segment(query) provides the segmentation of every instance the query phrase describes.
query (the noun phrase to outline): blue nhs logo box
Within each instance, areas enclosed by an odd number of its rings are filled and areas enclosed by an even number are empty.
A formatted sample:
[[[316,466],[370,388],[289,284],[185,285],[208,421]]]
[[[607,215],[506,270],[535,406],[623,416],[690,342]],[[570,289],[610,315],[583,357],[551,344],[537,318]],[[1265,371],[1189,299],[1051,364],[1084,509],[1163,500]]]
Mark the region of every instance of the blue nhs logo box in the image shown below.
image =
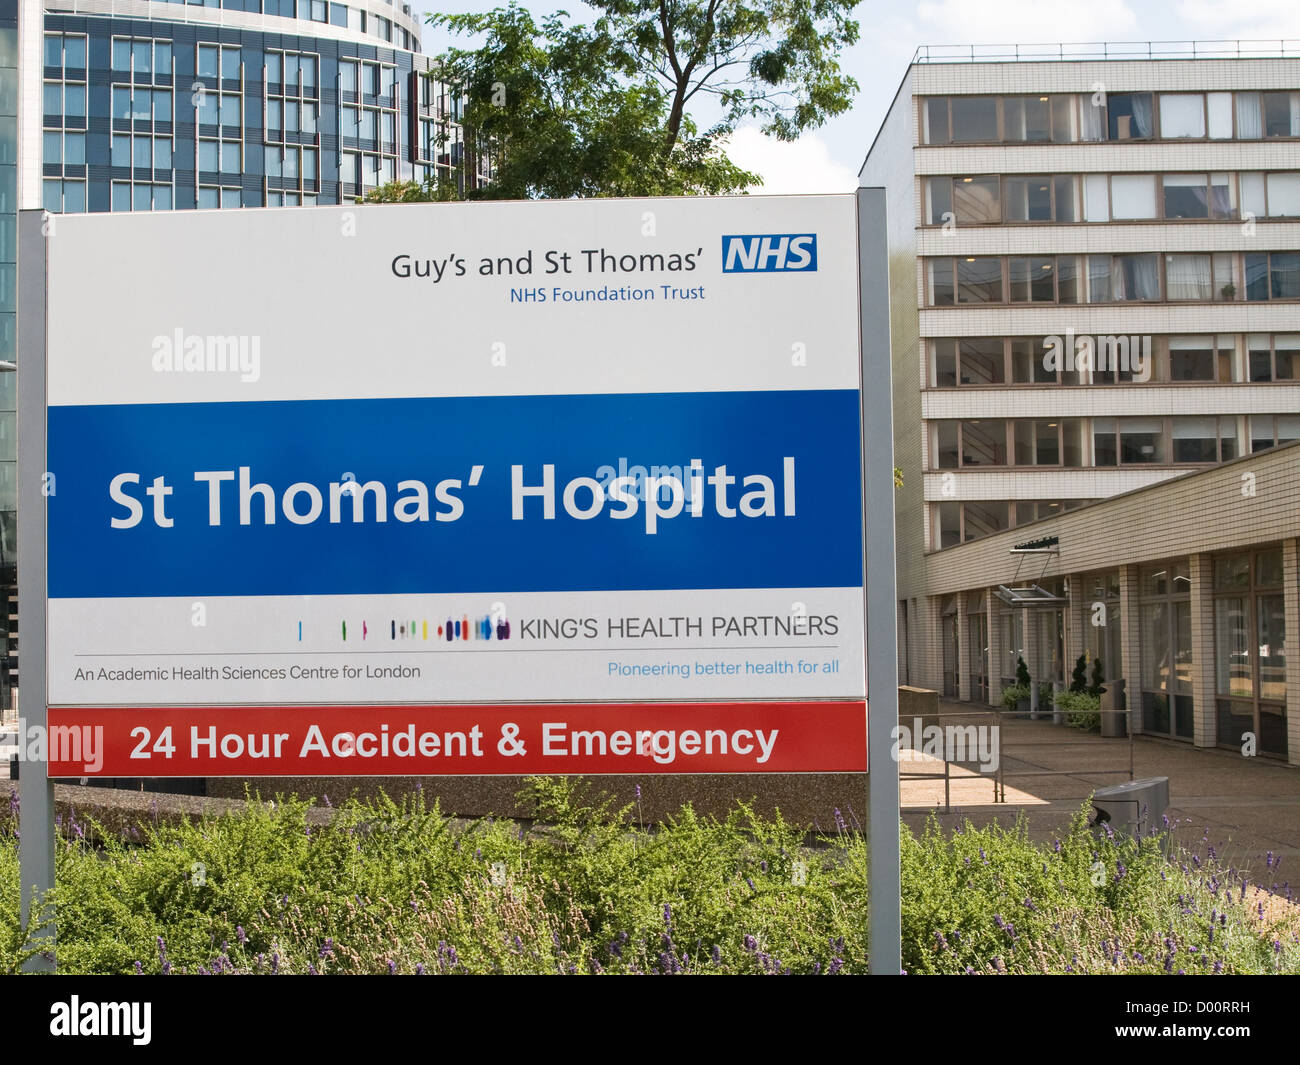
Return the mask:
[[[722,236],[723,272],[808,272],[817,270],[817,239],[815,233],[799,234],[739,234]]]

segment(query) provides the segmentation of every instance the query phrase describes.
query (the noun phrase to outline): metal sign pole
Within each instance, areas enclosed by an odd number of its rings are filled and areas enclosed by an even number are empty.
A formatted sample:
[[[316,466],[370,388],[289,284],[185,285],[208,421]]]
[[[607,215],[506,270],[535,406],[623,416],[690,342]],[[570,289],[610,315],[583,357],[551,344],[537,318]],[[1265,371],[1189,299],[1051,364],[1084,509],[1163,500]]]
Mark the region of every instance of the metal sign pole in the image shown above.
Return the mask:
[[[862,187],[857,190],[861,329],[860,341],[863,360],[862,403],[864,489],[866,657],[868,685],[869,897],[870,973],[898,975],[901,970],[901,912],[899,768],[893,756],[894,730],[898,722],[896,603],[892,407],[890,364],[889,297],[885,190]]]
[[[47,774],[48,742],[40,758],[30,759],[29,736],[47,737],[47,669],[46,498],[55,489],[52,481],[47,488],[45,381],[47,239],[44,211],[24,211],[19,214],[17,360],[18,485],[17,489],[19,628],[21,665],[19,698],[20,792],[20,829],[21,921],[26,925],[54,885],[55,853],[53,785]],[[53,925],[42,933],[49,939],[49,956],[38,954],[27,963],[28,971],[53,971]]]

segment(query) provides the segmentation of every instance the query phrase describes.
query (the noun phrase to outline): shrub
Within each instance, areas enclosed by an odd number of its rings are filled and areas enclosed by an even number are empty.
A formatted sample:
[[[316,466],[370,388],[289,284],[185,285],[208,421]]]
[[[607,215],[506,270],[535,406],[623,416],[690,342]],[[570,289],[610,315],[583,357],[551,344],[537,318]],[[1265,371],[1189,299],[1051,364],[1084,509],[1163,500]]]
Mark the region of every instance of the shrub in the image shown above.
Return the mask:
[[[1086,692],[1056,692],[1055,709],[1065,714],[1065,722],[1068,726],[1092,732],[1100,727],[1099,698]]]
[[[1020,701],[1029,699],[1030,691],[1027,685],[1023,686],[1016,684],[1003,689],[1001,699],[1006,709],[1010,711],[1016,710]]]
[[[74,818],[57,848],[58,967],[66,973],[530,973],[534,974],[851,973],[867,969],[867,856],[865,838],[835,811],[836,830],[809,843],[802,830],[739,803],[725,818],[704,817],[687,808],[649,830],[578,781],[540,779],[526,789],[537,820],[530,829],[502,819],[455,822],[417,796],[398,803],[385,798],[346,804],[325,824],[298,800],[252,801],[239,813],[154,828],[130,843],[84,831]],[[1213,854],[1165,853],[1166,839],[1123,839],[1088,826],[1086,803],[1061,838],[1050,844],[1030,842],[1025,825],[945,830],[933,819],[920,835],[901,829],[903,966],[910,973],[1150,972],[1300,972],[1300,946],[1294,925],[1268,925],[1242,879]],[[0,972],[15,971],[34,945],[18,924],[17,837],[0,825]]]

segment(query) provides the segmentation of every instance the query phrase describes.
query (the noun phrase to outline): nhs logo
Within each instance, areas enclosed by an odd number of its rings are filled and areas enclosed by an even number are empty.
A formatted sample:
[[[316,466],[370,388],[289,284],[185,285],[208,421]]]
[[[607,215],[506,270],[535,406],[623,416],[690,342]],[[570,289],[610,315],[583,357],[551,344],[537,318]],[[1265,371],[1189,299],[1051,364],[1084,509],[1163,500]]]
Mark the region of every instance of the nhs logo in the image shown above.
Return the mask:
[[[774,234],[722,235],[723,272],[817,271],[817,243],[815,234]]]

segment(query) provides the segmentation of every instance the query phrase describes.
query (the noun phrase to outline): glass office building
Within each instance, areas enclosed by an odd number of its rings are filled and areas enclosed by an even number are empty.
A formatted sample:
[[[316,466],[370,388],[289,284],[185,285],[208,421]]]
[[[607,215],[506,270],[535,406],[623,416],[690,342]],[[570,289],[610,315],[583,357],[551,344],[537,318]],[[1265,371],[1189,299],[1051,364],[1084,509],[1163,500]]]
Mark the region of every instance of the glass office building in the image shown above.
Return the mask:
[[[52,213],[240,208],[348,203],[386,181],[440,178],[462,189],[475,187],[488,175],[487,162],[466,154],[460,121],[461,99],[431,74],[432,61],[420,52],[420,24],[401,0],[205,0],[201,3],[166,3],[149,0],[0,0],[0,366],[16,363],[16,211],[40,207]],[[11,620],[15,615],[15,374],[0,371],[0,641],[16,671]],[[0,690],[0,709],[10,705]]]

